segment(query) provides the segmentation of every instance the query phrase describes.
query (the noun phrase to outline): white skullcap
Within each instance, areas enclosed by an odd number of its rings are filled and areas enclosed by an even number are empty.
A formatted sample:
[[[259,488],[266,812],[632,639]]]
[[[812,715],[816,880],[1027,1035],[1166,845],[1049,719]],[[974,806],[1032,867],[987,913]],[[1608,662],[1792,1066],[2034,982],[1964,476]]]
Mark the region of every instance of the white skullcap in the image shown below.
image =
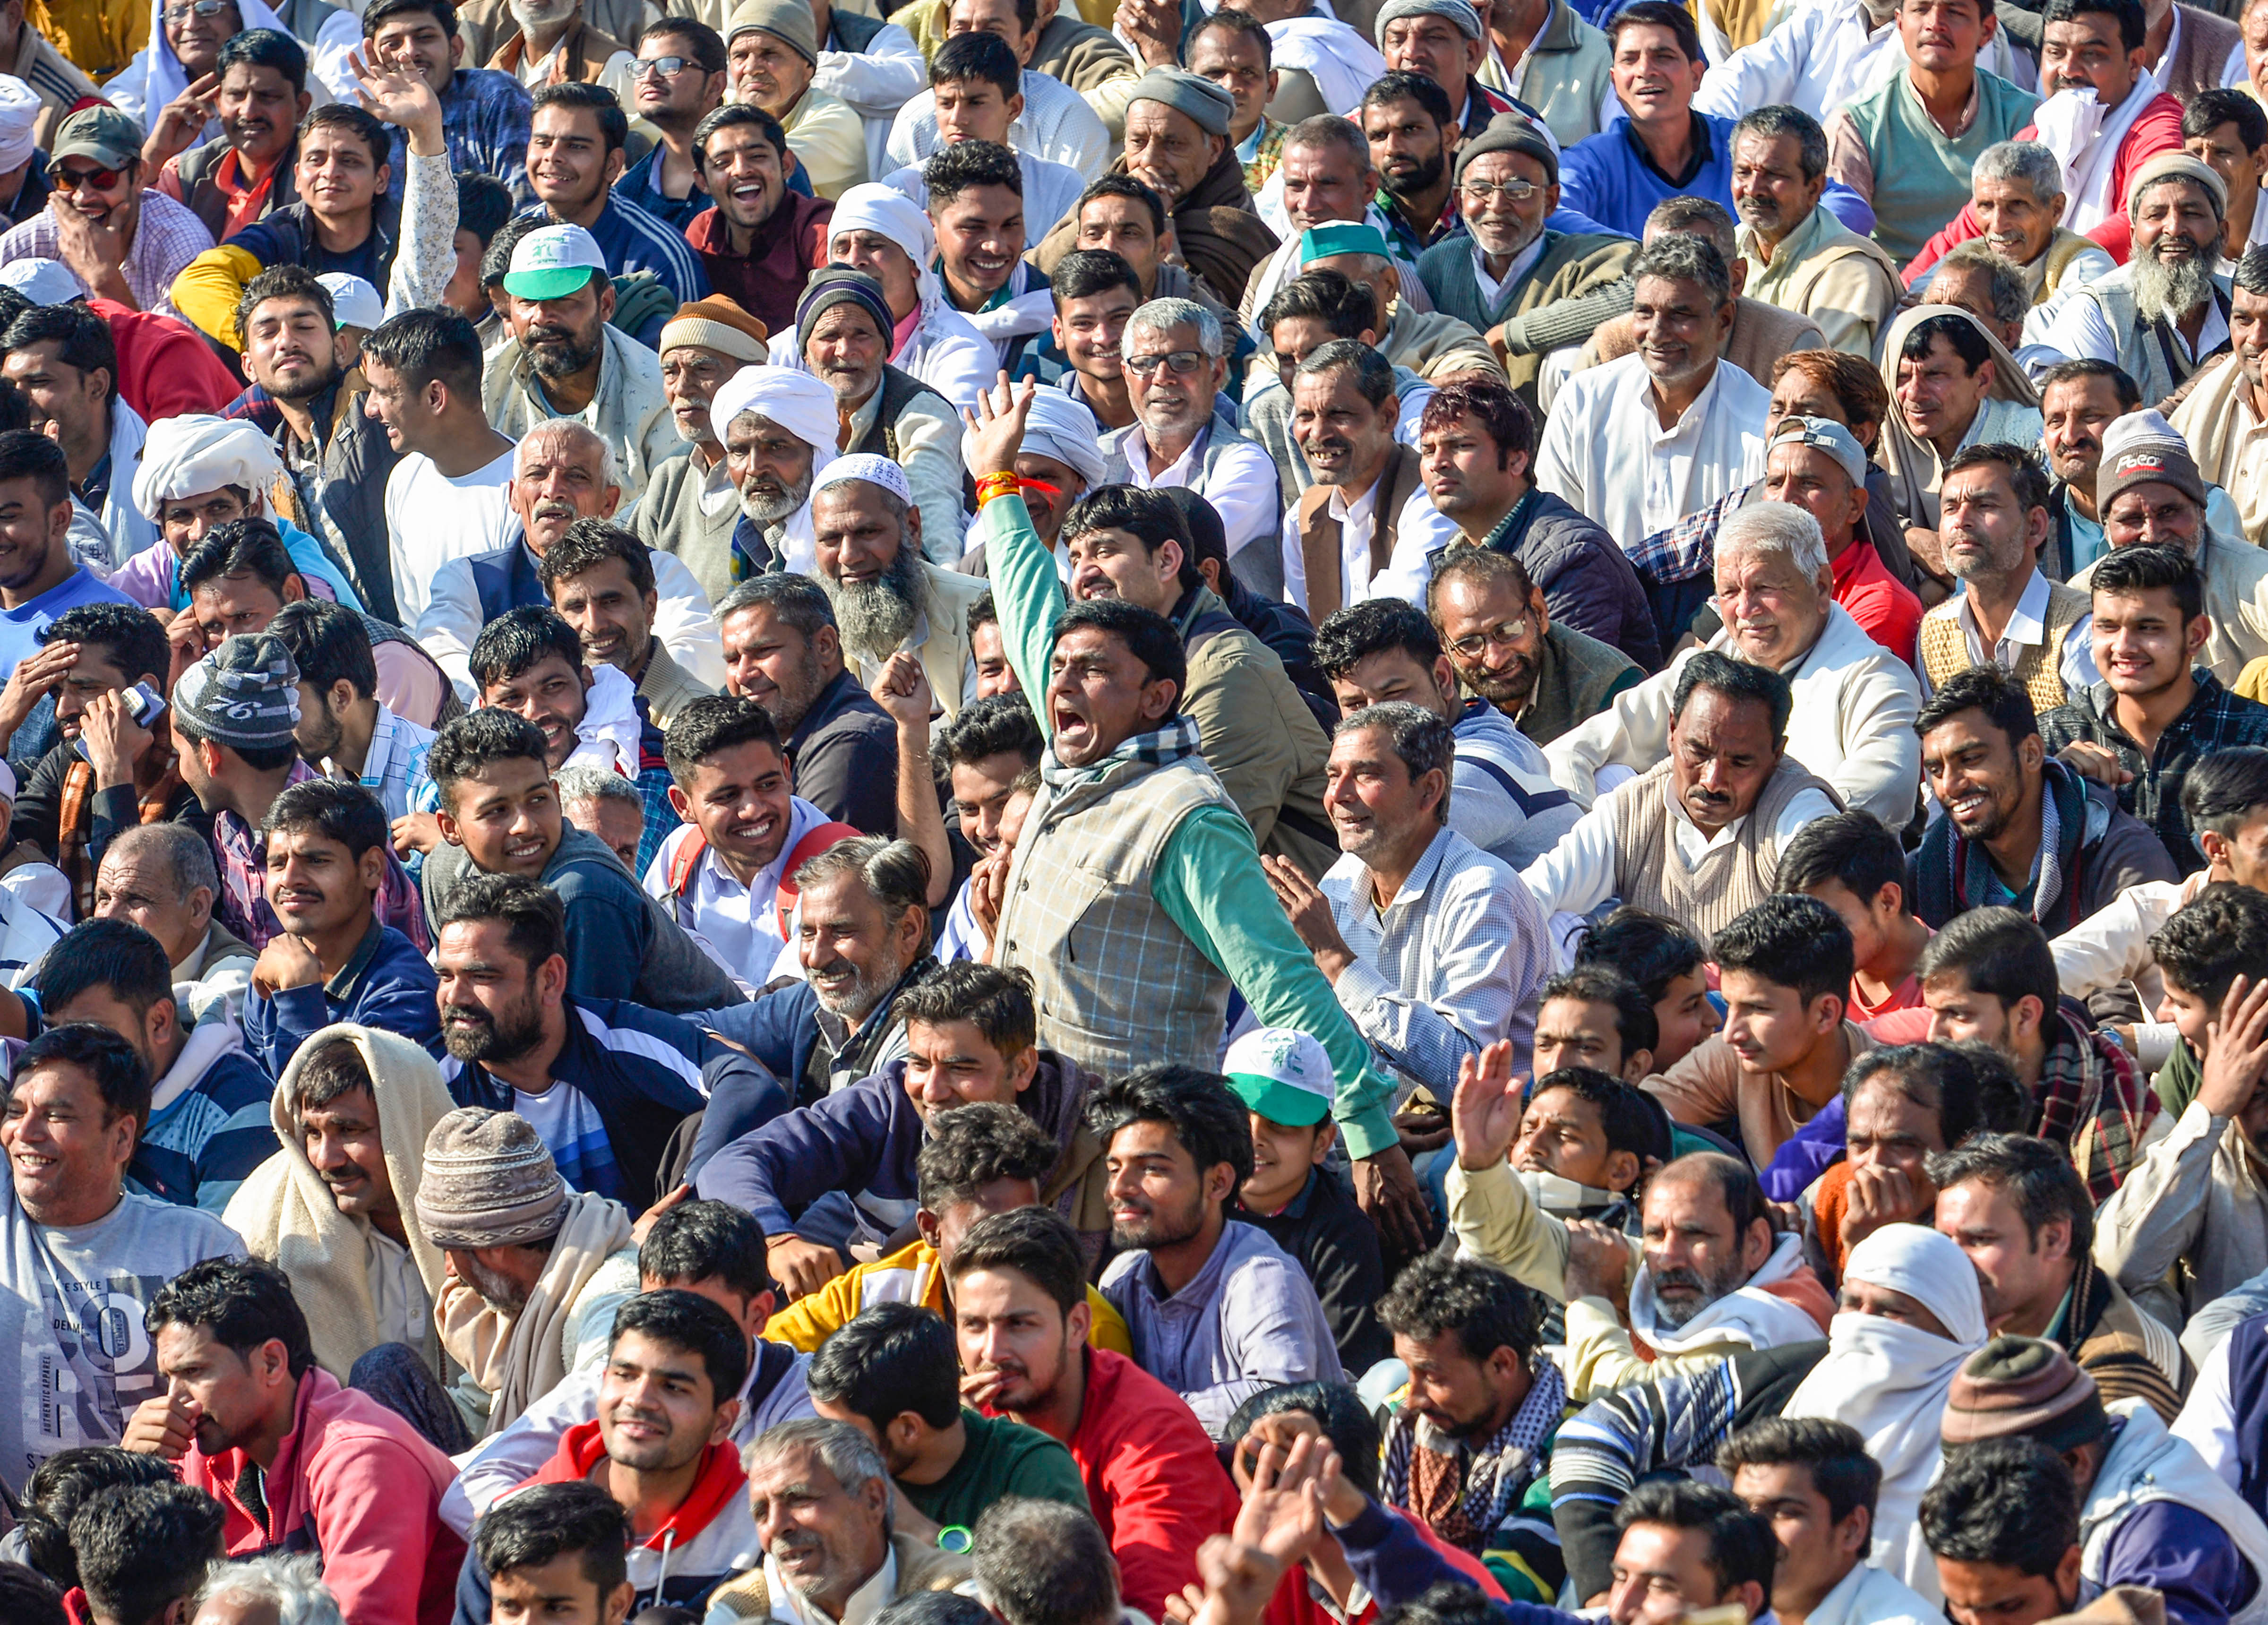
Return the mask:
[[[906,505],[913,505],[914,498],[906,474],[897,463],[874,453],[857,453],[838,457],[829,463],[824,474],[815,477],[812,492],[814,497],[819,490],[833,485],[858,482],[870,482],[890,492]]]
[[[375,287],[364,278],[348,273],[332,273],[320,276],[316,279],[332,296],[335,327],[374,328],[385,320],[383,300]]]
[[[84,291],[74,275],[62,263],[52,259],[29,258],[12,261],[0,267],[0,284],[12,288],[40,306],[57,305],[82,297]]]
[[[35,153],[34,128],[42,106],[39,97],[21,78],[0,74],[0,173],[12,170],[30,160]]]
[[[840,423],[836,395],[828,386],[812,375],[797,369],[766,364],[743,367],[718,386],[711,406],[711,430],[721,444],[732,421],[745,413],[755,413],[771,421],[814,448],[813,471],[815,477],[836,460]]]
[[[927,268],[935,253],[933,230],[927,213],[893,188],[880,183],[868,182],[850,188],[839,197],[826,229],[829,244],[843,234],[856,230],[877,232],[904,248],[917,267]]]
[[[251,422],[201,415],[180,415],[151,423],[132,489],[136,509],[154,520],[164,501],[213,491],[225,486],[240,486],[264,496],[284,473],[271,443]]]

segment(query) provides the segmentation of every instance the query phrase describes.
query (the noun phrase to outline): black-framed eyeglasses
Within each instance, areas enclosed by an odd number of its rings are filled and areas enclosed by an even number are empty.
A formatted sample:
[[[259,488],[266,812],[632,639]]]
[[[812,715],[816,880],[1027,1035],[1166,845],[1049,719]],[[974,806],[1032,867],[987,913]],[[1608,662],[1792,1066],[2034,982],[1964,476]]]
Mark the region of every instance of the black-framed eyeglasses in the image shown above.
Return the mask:
[[[635,63],[634,77],[637,78],[654,77],[673,78],[693,63],[694,59],[680,55],[666,55],[650,59],[639,59]]]
[[[1162,354],[1125,357],[1123,363],[1125,371],[1145,379],[1154,377],[1161,369],[1175,376],[1189,376],[1196,374],[1206,362],[1206,357],[1201,349],[1185,349]]]
[[[188,0],[188,3],[166,6],[162,12],[164,22],[178,24],[186,21],[193,15],[202,18],[212,18],[234,8],[234,0]]]
[[[1474,658],[1483,654],[1489,646],[1517,647],[1527,638],[1530,624],[1525,617],[1499,623],[1493,628],[1454,640],[1447,645],[1452,651],[1467,659]]]

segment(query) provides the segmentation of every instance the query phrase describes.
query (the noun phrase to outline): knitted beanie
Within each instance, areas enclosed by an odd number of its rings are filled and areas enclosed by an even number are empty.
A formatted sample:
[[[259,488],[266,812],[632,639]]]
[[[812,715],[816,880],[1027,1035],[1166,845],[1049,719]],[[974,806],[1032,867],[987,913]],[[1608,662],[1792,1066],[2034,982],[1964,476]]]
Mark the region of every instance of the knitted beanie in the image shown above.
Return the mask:
[[[549,1152],[532,1126],[517,1114],[463,1107],[439,1119],[428,1136],[420,1185],[413,1204],[421,1225],[438,1247],[471,1249],[528,1244],[557,1233],[569,1194]]]
[[[1952,1381],[1940,1425],[1941,1442],[1948,1448],[1992,1438],[2026,1436],[2058,1452],[2102,1438],[2109,1422],[2095,1382],[2058,1344],[2046,1340],[2004,1335],[1994,1338],[1969,1357]]]
[[[880,281],[869,274],[847,266],[829,266],[812,274],[796,306],[796,326],[799,353],[807,347],[812,332],[822,313],[838,304],[855,304],[867,311],[885,342],[891,341],[896,323]]]
[[[688,345],[704,347],[747,364],[762,364],[769,360],[767,326],[725,296],[713,294],[698,301],[681,304],[662,330],[658,350],[664,353],[674,348]]]
[[[2154,482],[2173,486],[2203,508],[2207,499],[2201,474],[2185,438],[2157,410],[2141,409],[2115,419],[2102,432],[2103,449],[2097,478],[2098,512],[2106,511],[2117,496],[2131,486]]]
[[[300,674],[284,643],[264,632],[231,636],[184,673],[175,686],[173,702],[192,738],[236,748],[291,746],[300,715],[297,687]]]

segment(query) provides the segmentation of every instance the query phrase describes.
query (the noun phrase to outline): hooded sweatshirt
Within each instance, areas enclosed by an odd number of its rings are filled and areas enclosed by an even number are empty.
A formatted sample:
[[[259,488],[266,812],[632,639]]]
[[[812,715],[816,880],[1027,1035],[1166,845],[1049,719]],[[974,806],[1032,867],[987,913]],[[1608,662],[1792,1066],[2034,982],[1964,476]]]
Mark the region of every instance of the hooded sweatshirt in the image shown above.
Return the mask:
[[[270,1084],[266,1074],[245,1054],[233,1025],[223,1022],[191,1027],[180,1053],[153,1090],[150,1116],[128,1168],[129,1187],[175,1203],[192,1204],[217,1214],[226,1208],[241,1182],[274,1153],[276,1143],[269,1123]]]
[[[711,1591],[728,1577],[757,1566],[762,1559],[736,1445],[727,1439],[706,1446],[692,1486],[675,1511],[649,1536],[632,1544],[628,1555],[628,1577],[636,1592],[632,1613],[659,1603],[703,1609]],[[568,1430],[553,1457],[526,1483],[586,1481],[606,1454],[600,1421],[591,1420]],[[456,1588],[456,1619],[462,1625],[487,1625],[492,1608],[490,1577],[475,1551],[467,1556]]]

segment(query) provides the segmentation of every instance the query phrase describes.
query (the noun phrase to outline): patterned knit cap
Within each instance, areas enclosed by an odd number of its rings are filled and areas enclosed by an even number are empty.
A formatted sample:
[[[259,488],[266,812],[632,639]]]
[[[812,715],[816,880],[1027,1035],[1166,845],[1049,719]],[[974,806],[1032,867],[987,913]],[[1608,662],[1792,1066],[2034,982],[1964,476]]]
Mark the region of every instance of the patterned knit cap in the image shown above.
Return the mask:
[[[1994,1338],[1970,1357],[1952,1381],[1940,1425],[1941,1442],[1948,1448],[1992,1438],[2029,1436],[2058,1452],[2100,1438],[2108,1430],[2108,1419],[2095,1382],[2059,1345],[2051,1341],[2004,1335]]]
[[[265,632],[229,637],[186,672],[176,684],[173,699],[192,737],[235,748],[257,748],[291,745],[300,713],[298,695],[298,670],[284,642]]]
[[[421,1225],[438,1247],[471,1249],[528,1244],[557,1233],[569,1195],[551,1155],[531,1124],[516,1114],[463,1107],[437,1121],[427,1139],[421,1182],[413,1204]]]

